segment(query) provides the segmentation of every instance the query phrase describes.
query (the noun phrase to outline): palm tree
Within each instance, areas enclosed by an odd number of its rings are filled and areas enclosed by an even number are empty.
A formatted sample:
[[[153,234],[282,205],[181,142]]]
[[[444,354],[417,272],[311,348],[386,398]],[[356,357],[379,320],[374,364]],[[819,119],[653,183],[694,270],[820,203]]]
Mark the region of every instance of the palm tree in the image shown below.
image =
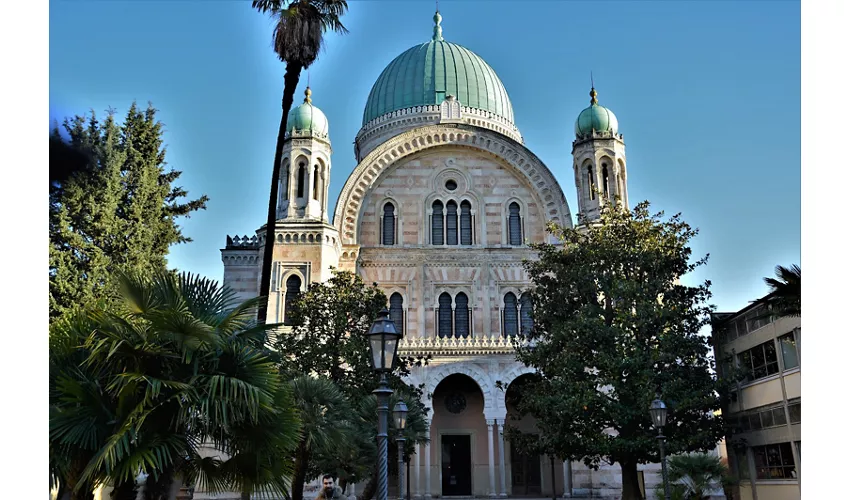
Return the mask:
[[[770,287],[770,292],[765,301],[774,314],[784,317],[790,316],[797,317],[801,316],[801,267],[795,264],[789,267],[778,265],[775,269],[775,278],[764,278],[765,283]]]
[[[349,435],[350,427],[347,422],[351,413],[345,396],[331,380],[304,375],[291,381],[292,392],[302,423],[300,440],[296,449],[291,500],[302,500],[304,484],[310,472],[316,475],[322,473],[311,466],[316,456],[333,455],[349,446],[350,439]]]
[[[96,306],[74,320],[60,322],[51,328],[50,417],[51,475],[75,494],[84,494],[98,484],[114,485],[113,499],[135,499],[136,476],[142,471],[148,475],[143,493],[147,500],[165,499],[173,481],[197,482],[213,493],[235,487],[244,492],[267,491],[284,494],[291,470],[288,457],[298,440],[298,424],[288,388],[261,344],[267,330],[277,325],[257,325],[254,314],[259,298],[238,303],[233,292],[205,278],[163,272],[152,277],[125,276],[120,279],[121,294],[113,307]],[[200,450],[208,442],[231,456],[232,461],[202,458]],[[253,456],[252,468],[235,466]]]
[[[260,297],[269,296],[279,179],[287,117],[290,111],[302,69],[309,68],[316,60],[324,43],[324,33],[328,30],[343,34],[348,32],[339,19],[348,9],[347,0],[252,0],[252,7],[264,14],[268,14],[276,20],[273,36],[273,47],[280,60],[286,64],[282,102],[282,112],[276,145],[267,218],[265,243],[262,267]],[[263,300],[259,305],[257,317],[260,323],[265,323],[267,314],[267,300]]]
[[[718,456],[706,452],[673,456],[669,460],[669,479],[673,486],[673,497],[685,499],[701,500],[711,496],[713,491],[722,490],[724,484],[730,481],[728,470]]]

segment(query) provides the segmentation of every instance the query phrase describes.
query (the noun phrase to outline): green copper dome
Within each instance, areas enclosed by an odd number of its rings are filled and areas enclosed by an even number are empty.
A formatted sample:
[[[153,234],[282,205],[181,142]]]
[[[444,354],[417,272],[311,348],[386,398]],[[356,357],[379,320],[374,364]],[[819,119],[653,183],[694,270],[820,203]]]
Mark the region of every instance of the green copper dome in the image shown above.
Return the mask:
[[[579,115],[576,121],[575,128],[575,134],[580,137],[590,134],[592,130],[599,132],[610,132],[614,134],[618,134],[618,122],[616,117],[613,112],[598,104],[596,91],[592,88],[590,93],[591,97],[591,106],[583,110]]]
[[[372,88],[364,110],[363,125],[374,119],[397,110],[424,105],[438,105],[449,95],[453,95],[462,105],[491,112],[513,123],[513,113],[511,104],[504,86],[492,68],[475,53],[459,45],[442,40],[441,15],[437,12],[434,17],[435,25],[432,41],[410,48],[397,57],[385,68]]]
[[[300,105],[291,109],[287,119],[287,130],[290,135],[294,132],[311,132],[319,136],[324,137],[328,135],[328,121],[323,112],[312,104],[311,95],[311,91],[308,86],[305,92],[305,97],[304,102]]]

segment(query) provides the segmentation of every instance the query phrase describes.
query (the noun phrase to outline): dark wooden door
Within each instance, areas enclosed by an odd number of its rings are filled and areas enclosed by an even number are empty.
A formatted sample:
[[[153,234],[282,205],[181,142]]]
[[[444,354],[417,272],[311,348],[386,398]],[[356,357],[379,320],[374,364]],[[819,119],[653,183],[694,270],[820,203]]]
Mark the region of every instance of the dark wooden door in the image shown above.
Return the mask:
[[[511,468],[512,494],[516,496],[541,495],[541,480],[540,457],[536,455],[532,456],[521,453],[515,448],[511,446]]]
[[[442,496],[472,496],[471,435],[443,435],[441,439],[442,461]]]

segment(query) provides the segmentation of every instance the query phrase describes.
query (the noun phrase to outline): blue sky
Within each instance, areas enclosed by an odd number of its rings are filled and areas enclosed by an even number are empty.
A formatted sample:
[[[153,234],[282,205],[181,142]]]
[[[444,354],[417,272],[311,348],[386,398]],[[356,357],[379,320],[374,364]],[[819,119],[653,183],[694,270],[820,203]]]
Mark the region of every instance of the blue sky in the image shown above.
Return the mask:
[[[774,265],[800,263],[800,3],[795,1],[625,2],[443,0],[440,5],[444,38],[475,51],[495,69],[510,94],[517,125],[530,149],[556,174],[574,214],[577,207],[570,157],[574,118],[587,104],[592,70],[600,103],[616,112],[627,145],[630,202],[648,199],[656,209],[677,213],[701,232],[693,243],[694,255],[711,254],[710,261],[687,281],[710,279],[719,310],[736,310],[766,291],[761,277],[772,275]],[[166,127],[167,162],[183,173],[179,181],[192,195],[209,194],[208,209],[181,223],[194,242],[172,248],[170,266],[222,279],[220,251],[228,234],[252,234],[265,220],[271,165],[280,113],[283,67],[271,50],[271,20],[250,9],[250,1],[50,1],[50,120],[113,107],[122,116],[132,101],[153,103]],[[309,73],[314,102],[328,116],[333,147],[331,207],[354,165],[353,142],[371,86],[392,58],[431,36],[434,1],[352,1],[344,21],[351,34],[329,36],[326,49]],[[300,100],[308,76],[304,72],[296,100]]]

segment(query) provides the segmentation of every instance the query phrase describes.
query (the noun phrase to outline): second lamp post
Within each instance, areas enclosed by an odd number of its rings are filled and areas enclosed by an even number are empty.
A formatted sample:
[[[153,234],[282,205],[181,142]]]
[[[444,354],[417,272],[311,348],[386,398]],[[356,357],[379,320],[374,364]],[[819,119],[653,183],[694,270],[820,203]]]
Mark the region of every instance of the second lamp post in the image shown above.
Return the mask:
[[[406,425],[406,421],[408,410],[407,406],[403,401],[399,400],[394,406],[393,413],[397,432],[398,458],[398,499],[404,499],[405,484],[404,461],[404,445],[405,441],[404,432]]]
[[[670,490],[667,473],[666,460],[664,445],[665,436],[663,434],[663,429],[666,424],[667,416],[667,408],[663,401],[659,399],[654,399],[650,406],[650,414],[653,425],[657,430],[658,434],[657,438],[659,441],[662,472],[665,494],[665,500],[671,500]]]
[[[388,433],[388,414],[389,396],[392,392],[388,385],[387,375],[395,369],[396,353],[401,336],[397,331],[393,322],[389,318],[389,313],[385,307],[374,322],[368,334],[371,354],[370,358],[372,367],[380,376],[379,386],[373,393],[377,396],[378,414],[377,444],[378,448],[378,471],[377,500],[387,500],[388,494],[388,451],[387,447]]]

